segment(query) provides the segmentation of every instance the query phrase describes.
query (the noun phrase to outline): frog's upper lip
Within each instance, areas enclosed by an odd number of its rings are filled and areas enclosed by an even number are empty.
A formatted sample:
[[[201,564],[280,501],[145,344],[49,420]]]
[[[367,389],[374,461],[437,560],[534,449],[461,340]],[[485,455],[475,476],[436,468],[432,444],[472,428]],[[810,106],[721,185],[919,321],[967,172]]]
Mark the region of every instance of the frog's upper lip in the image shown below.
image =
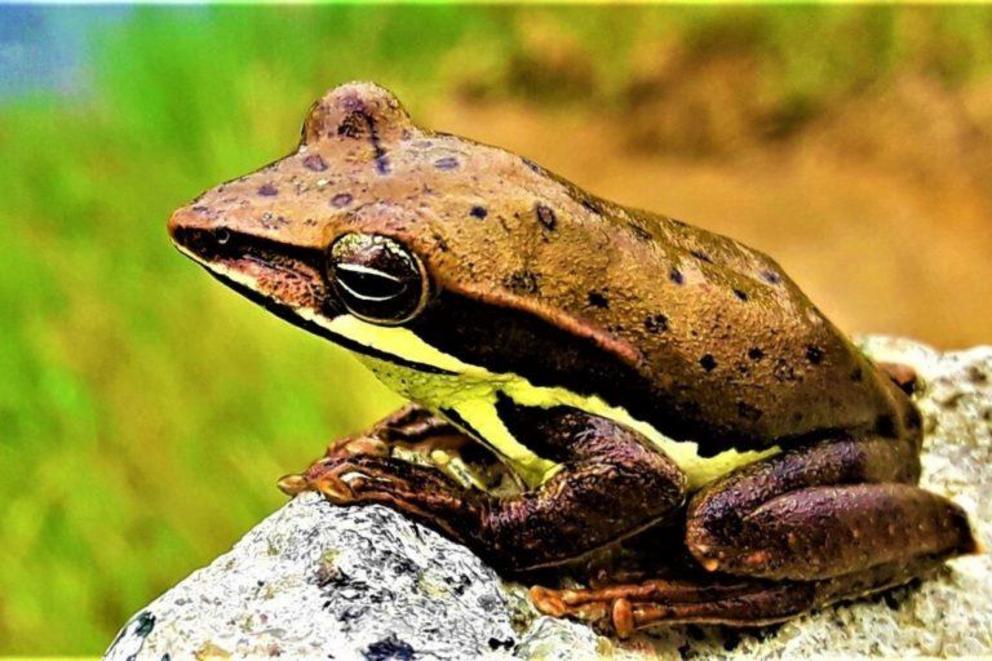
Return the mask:
[[[316,310],[334,301],[329,295],[323,272],[324,255],[321,251],[301,248],[235,232],[218,223],[213,226],[192,225],[181,222],[170,222],[169,229],[174,243],[181,252],[227,283],[236,282],[259,297],[292,309],[305,308]]]

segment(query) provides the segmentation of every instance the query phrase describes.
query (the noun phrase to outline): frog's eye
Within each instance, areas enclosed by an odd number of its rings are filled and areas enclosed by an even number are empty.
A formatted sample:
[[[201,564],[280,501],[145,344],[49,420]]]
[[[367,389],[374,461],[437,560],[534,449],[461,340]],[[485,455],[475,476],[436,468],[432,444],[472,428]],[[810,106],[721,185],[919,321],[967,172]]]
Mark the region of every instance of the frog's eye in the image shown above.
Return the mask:
[[[429,288],[425,269],[420,259],[395,240],[381,235],[352,233],[341,236],[333,243],[329,251],[328,277],[349,313],[371,323],[390,325],[400,324],[413,318],[422,310],[427,300]]]

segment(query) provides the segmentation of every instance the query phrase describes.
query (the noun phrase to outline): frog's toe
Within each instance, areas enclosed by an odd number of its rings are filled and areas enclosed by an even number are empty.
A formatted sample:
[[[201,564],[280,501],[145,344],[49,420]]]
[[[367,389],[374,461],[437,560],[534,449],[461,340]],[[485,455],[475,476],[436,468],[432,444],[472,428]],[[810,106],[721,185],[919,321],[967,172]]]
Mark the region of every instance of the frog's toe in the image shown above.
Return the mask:
[[[390,450],[389,445],[379,438],[367,435],[361,435],[354,437],[346,437],[331,444],[328,448],[325,456],[329,458],[336,457],[344,457],[356,455],[383,456],[390,456]]]
[[[814,584],[780,584],[727,577],[722,581],[649,580],[632,584],[620,584],[594,589],[567,589],[559,590],[537,587],[530,589],[531,598],[539,612],[557,617],[566,617],[586,622],[602,632],[626,639],[637,630],[654,625],[668,623],[723,624],[733,626],[757,626],[790,618],[814,605]]]
[[[300,493],[311,490],[310,483],[304,475],[298,474],[289,474],[280,478],[277,483],[277,487],[285,494],[292,497]]]

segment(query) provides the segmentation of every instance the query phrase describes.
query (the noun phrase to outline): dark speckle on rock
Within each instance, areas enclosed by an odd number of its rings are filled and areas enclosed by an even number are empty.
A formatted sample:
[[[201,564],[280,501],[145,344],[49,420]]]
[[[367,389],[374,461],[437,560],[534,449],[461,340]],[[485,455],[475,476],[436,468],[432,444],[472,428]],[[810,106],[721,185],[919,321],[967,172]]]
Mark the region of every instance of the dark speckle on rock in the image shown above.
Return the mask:
[[[669,279],[674,283],[680,285],[684,283],[684,276],[680,270],[673,267],[669,273]]]
[[[824,354],[823,350],[820,347],[813,345],[807,347],[805,355],[809,362],[814,365],[819,365],[822,361]]]
[[[278,189],[274,185],[270,183],[266,183],[261,186],[257,189],[257,193],[262,196],[274,196],[278,195]]]
[[[470,208],[470,215],[478,219],[485,219],[488,213],[486,208],[482,206],[477,205]]]
[[[494,637],[489,637],[488,644],[491,649],[495,651],[501,648],[508,650],[512,649],[515,642],[513,638],[509,638],[505,640],[501,640]]]
[[[138,615],[136,625],[134,632],[135,635],[143,638],[148,636],[154,629],[156,622],[155,616],[149,611],[144,611]]]
[[[748,301],[749,298],[747,293],[742,290],[734,288],[733,292],[736,297],[742,301]]]
[[[763,350],[757,347],[751,347],[748,351],[748,357],[754,361],[758,361],[762,359],[765,355]]]
[[[700,358],[699,363],[707,372],[711,371],[716,368],[717,362],[712,354],[705,354]]]
[[[705,252],[699,249],[690,251],[690,254],[700,260],[708,263],[712,263],[712,258]]]
[[[722,630],[721,631],[723,639],[723,646],[726,651],[731,652],[739,646],[741,642],[741,634],[735,630],[728,627]]]
[[[415,652],[412,646],[406,642],[398,638],[394,633],[387,637],[371,644],[364,653],[364,657],[368,661],[411,661],[414,657]]]
[[[437,159],[434,163],[434,167],[439,170],[451,170],[457,168],[459,164],[458,160],[454,157],[444,157]]]

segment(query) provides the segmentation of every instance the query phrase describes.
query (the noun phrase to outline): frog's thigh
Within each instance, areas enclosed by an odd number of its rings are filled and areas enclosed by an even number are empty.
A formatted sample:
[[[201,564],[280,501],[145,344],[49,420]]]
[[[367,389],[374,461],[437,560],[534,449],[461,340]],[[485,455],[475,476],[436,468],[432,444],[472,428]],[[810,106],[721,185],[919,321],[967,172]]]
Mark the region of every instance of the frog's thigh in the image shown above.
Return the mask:
[[[952,501],[914,486],[918,475],[918,462],[909,442],[873,436],[827,440],[779,455],[737,471],[700,491],[691,501],[687,512],[686,541],[690,551],[704,569],[742,576],[807,581],[831,578],[887,564],[901,565],[923,557],[946,557],[974,550],[975,544],[964,512]]]
[[[963,511],[948,500],[914,486],[919,472],[912,442],[875,437],[862,439],[836,439],[797,449],[742,468],[698,493],[688,507],[686,546],[702,566],[715,572],[680,580],[655,580],[583,590],[532,589],[532,597],[542,613],[579,618],[626,637],[639,628],[663,622],[721,623],[739,626],[754,626],[785,620],[812,608],[901,584],[934,568],[950,556],[974,551],[976,546]]]

